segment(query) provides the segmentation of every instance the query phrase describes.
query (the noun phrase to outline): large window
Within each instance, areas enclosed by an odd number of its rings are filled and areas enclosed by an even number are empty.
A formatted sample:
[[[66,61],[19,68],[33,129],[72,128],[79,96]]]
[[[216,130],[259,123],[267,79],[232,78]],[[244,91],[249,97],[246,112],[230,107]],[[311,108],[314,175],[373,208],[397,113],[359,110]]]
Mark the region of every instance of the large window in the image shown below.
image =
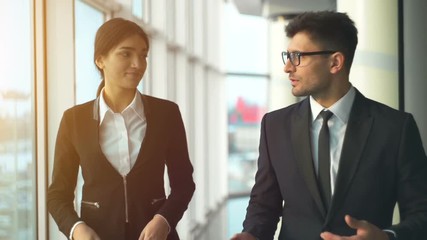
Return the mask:
[[[266,94],[267,90],[267,78],[256,76],[227,76],[228,104],[228,110],[229,164],[229,183],[228,185],[230,194],[248,194],[254,183],[254,178],[257,168],[258,149],[260,133],[260,123],[263,116],[267,110]]]
[[[255,173],[257,168],[258,146],[259,142],[260,122],[267,109],[268,75],[267,46],[267,23],[265,19],[258,17],[243,15],[239,14],[233,5],[229,4],[226,9],[226,19],[225,23],[226,39],[226,50],[224,54],[227,72],[228,117],[229,153],[229,194],[248,195],[252,187]]]
[[[0,0],[0,31],[2,35],[0,43],[0,136],[0,240],[17,240],[36,239],[36,180],[35,144],[34,83],[33,54],[32,1],[12,1]]]
[[[75,0],[75,28],[76,74],[76,103],[79,104],[94,99],[96,96],[96,91],[101,80],[101,77],[97,70],[93,60],[95,35],[97,30],[102,24],[104,21],[104,14],[100,11],[85,3],[80,0]]]
[[[224,58],[227,73],[226,82],[228,106],[228,188],[230,199],[227,204],[228,214],[228,238],[235,233],[240,232],[245,215],[250,191],[254,183],[254,177],[257,169],[258,147],[259,143],[261,119],[267,110],[267,96],[269,80],[268,70],[268,51],[267,46],[268,26],[267,21],[263,18],[238,14],[233,4],[228,4],[225,9],[224,29],[225,33],[225,45]]]
[[[148,14],[147,7],[148,9],[148,4],[147,0],[132,0],[132,14],[136,17],[142,20],[147,21],[148,21]]]

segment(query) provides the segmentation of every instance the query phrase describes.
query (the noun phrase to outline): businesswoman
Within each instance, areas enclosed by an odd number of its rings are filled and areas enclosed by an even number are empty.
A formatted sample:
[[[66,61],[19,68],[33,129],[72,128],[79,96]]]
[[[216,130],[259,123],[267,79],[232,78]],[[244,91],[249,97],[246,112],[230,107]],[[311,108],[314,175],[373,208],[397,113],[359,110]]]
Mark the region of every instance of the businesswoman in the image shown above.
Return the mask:
[[[146,57],[149,51],[149,43],[147,35],[136,23],[120,18],[116,18],[106,22],[98,29],[95,40],[94,61],[103,79],[99,88],[97,98],[86,103],[72,107],[64,112],[57,135],[52,181],[48,191],[48,209],[62,232],[72,240],[93,239],[112,240],[123,239],[142,240],[146,239],[173,240],[179,239],[175,228],[186,209],[195,189],[192,176],[193,168],[189,159],[184,127],[178,106],[172,102],[141,94],[137,87],[147,67]],[[81,211],[79,216],[74,208],[76,180],[79,166],[81,167],[84,181],[82,192]],[[170,194],[166,196],[164,186],[164,173],[166,165],[170,184]]]

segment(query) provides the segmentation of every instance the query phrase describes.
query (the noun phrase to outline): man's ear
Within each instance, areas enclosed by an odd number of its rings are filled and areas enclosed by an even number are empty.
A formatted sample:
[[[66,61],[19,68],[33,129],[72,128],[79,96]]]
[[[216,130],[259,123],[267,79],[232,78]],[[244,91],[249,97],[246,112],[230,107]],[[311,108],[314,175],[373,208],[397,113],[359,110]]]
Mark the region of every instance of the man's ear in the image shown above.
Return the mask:
[[[336,73],[343,70],[344,68],[345,57],[343,53],[339,52],[335,52],[337,53],[332,54],[330,60],[331,58],[330,65],[330,72],[332,73]]]

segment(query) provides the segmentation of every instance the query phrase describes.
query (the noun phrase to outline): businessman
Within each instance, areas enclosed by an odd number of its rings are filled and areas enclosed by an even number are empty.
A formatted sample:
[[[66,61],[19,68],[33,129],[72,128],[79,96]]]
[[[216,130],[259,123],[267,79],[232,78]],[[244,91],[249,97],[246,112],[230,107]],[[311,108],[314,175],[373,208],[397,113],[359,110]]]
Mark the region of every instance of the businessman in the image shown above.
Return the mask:
[[[349,74],[358,40],[354,22],[344,13],[324,11],[303,13],[292,20],[285,29],[290,41],[287,51],[283,52],[284,70],[289,76],[294,96],[308,96],[300,102],[265,115],[262,121],[259,151],[258,168],[242,232],[233,236],[231,240],[272,240],[280,218],[282,218],[279,234],[279,240],[314,240],[318,239],[333,240],[347,239],[362,240],[416,240],[427,239],[427,160],[418,128],[411,114],[399,111],[364,97],[349,81]],[[397,202],[400,210],[400,223],[392,225],[393,210]]]

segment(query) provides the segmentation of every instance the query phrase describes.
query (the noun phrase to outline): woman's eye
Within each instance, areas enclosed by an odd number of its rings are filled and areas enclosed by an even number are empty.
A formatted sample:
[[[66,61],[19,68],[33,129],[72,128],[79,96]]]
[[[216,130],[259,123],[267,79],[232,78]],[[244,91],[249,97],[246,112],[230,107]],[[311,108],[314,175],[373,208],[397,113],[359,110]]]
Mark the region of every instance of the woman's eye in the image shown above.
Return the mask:
[[[130,54],[127,52],[121,52],[120,54],[124,57],[128,57]]]

